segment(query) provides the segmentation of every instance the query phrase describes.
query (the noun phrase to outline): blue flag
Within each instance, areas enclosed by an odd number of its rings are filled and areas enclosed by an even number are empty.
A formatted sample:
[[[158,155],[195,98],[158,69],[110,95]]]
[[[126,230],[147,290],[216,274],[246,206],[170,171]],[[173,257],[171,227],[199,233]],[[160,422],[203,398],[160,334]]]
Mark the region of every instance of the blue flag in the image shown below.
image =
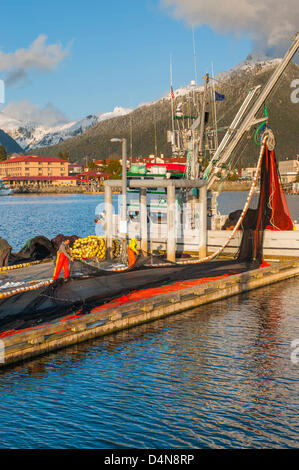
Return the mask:
[[[218,93],[215,91],[215,100],[218,101],[223,101],[225,99],[225,95]]]

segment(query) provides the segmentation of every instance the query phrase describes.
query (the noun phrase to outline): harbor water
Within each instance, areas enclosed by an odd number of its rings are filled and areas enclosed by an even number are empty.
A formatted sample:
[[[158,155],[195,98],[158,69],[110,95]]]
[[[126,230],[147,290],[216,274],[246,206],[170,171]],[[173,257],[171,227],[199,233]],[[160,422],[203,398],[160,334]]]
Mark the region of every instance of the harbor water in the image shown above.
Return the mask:
[[[224,300],[148,324],[102,338],[98,338],[0,371],[0,448],[170,448],[298,448],[299,383],[298,379],[299,365],[299,311],[298,307],[299,279],[293,279]],[[0,232],[17,251],[30,238],[36,235],[44,235],[50,238],[59,233],[85,235],[94,233],[95,208],[102,196],[72,195],[68,196],[16,196],[0,199]],[[297,197],[293,196],[294,205],[288,201],[293,219],[299,218]],[[240,200],[231,193],[230,210],[238,209]],[[226,199],[221,204],[228,204]]]
[[[104,210],[104,195],[84,195],[76,194],[74,195],[47,196],[33,195],[26,196],[18,195],[1,197],[0,202],[0,236],[4,237],[11,245],[14,251],[20,250],[27,240],[37,235],[44,235],[50,239],[61,233],[67,235],[71,235],[75,234],[83,237],[91,234],[95,234],[95,225],[94,220],[98,213]],[[220,194],[218,201],[218,209],[221,214],[226,214],[243,207],[248,193],[246,192],[228,192]],[[299,225],[299,198],[297,195],[286,196],[291,216]],[[116,208],[117,196],[115,196],[114,203]]]

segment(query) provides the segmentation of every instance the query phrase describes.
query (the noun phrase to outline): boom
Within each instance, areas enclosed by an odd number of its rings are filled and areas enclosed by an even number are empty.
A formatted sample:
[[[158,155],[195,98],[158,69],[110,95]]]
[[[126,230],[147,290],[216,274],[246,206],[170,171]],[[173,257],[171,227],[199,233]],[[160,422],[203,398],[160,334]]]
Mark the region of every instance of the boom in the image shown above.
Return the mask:
[[[259,110],[273,89],[275,85],[283,73],[289,63],[299,48],[299,31],[290,39],[294,41],[284,57],[270,78],[262,91],[238,129],[235,128],[236,122],[232,123],[231,127],[234,132],[235,129],[235,134],[228,145],[225,147],[226,142],[229,140],[227,133],[224,137],[218,149],[210,163],[209,168],[211,170],[210,175],[207,175],[208,181],[208,190],[216,179],[216,173],[221,169],[221,165],[226,162],[246,132],[250,129],[252,125],[265,120],[265,116],[261,119],[256,119],[256,115]],[[247,97],[246,98],[238,114],[239,114],[246,101]],[[242,116],[239,116],[238,123],[240,122]]]

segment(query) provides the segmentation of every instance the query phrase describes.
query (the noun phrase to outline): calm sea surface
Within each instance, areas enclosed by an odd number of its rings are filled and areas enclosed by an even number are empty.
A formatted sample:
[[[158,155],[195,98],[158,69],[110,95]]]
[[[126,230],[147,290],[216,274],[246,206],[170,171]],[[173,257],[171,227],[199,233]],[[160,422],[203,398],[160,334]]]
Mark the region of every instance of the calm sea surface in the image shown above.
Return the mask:
[[[61,232],[65,235],[71,235],[75,234],[83,237],[91,234],[95,234],[95,227],[94,220],[96,215],[104,210],[104,195],[76,195],[44,196],[32,195],[28,196],[14,195],[15,196],[0,197],[0,236],[8,240],[14,251],[20,250],[27,240],[38,235],[43,235],[51,239]],[[222,215],[244,207],[248,192],[227,192],[221,194],[218,199],[218,209]],[[287,197],[291,218],[299,223],[299,196],[293,195]],[[114,201],[115,207],[117,202],[115,197]]]
[[[299,376],[299,357],[291,343],[299,337],[299,280],[294,279],[225,300],[124,332],[86,342],[5,370],[0,370],[0,448],[250,448],[298,448]],[[20,248],[27,239],[39,234],[52,238],[59,233],[85,235],[94,233],[95,207],[103,200],[101,196],[72,195],[68,196],[24,196],[2,197],[0,201],[0,235],[8,240],[15,250]],[[224,213],[240,208],[240,193],[225,194],[218,208]],[[299,218],[298,199],[293,195],[289,204],[292,218]]]

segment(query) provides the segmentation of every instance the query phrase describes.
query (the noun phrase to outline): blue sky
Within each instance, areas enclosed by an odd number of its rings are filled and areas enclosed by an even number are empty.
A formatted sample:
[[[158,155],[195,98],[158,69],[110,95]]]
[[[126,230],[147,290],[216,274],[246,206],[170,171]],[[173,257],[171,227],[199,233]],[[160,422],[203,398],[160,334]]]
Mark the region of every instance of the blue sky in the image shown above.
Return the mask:
[[[170,82],[169,59],[173,56],[173,87],[177,88],[190,82],[194,77],[192,28],[186,24],[183,19],[175,18],[161,5],[160,0],[113,0],[109,2],[90,0],[12,1],[0,0],[1,11],[0,50],[9,60],[8,54],[23,49],[27,49],[41,35],[47,36],[46,45],[57,45],[66,55],[50,70],[42,71],[27,64],[27,75],[6,88],[6,103],[26,100],[43,108],[49,101],[70,119],[79,119],[90,113],[112,111],[115,106],[134,108],[142,103],[158,99],[169,90]],[[211,62],[213,62],[215,73],[228,69],[246,57],[251,52],[251,42],[245,35],[230,33],[216,33],[208,24],[194,29],[196,47],[198,83],[207,70],[211,73]],[[0,69],[0,78],[7,79],[7,70]]]

